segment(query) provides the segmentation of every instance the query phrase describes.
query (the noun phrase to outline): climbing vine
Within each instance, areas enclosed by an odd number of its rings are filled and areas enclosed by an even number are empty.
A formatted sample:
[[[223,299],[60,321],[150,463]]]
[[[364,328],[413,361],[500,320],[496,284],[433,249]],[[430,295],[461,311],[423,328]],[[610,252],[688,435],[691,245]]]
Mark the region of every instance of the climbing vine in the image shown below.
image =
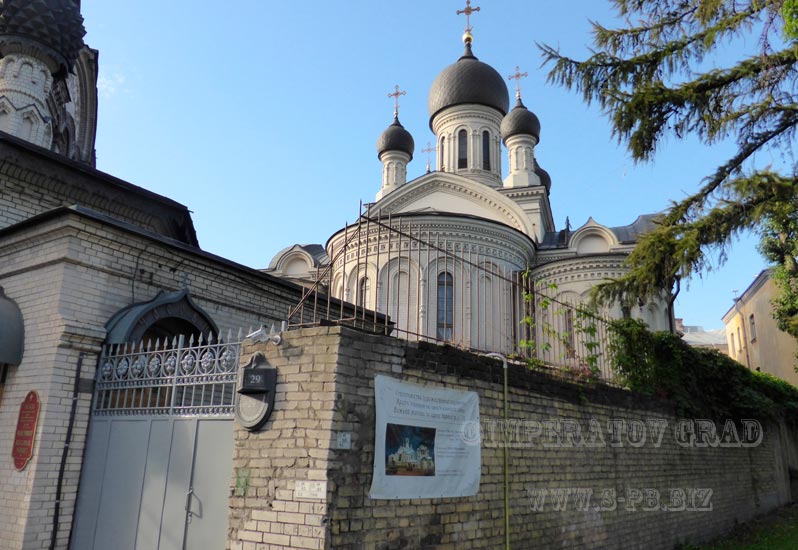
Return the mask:
[[[642,321],[624,319],[613,322],[610,351],[614,359],[614,369],[620,382],[632,390],[671,401],[675,404],[678,414],[695,418],[730,419],[783,417],[798,423],[798,389],[785,381],[764,373],[752,371],[717,351],[691,347],[677,336],[667,332],[650,332]]]

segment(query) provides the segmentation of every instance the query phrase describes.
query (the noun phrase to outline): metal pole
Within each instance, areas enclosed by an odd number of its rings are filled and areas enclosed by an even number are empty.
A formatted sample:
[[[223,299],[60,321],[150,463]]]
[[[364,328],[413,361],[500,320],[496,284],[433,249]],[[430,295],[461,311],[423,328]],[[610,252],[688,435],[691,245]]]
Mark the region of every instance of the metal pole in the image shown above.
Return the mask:
[[[501,359],[503,366],[504,379],[503,396],[504,439],[503,452],[504,470],[503,474],[504,478],[504,503],[505,525],[505,549],[510,550],[510,530],[509,483],[509,460],[508,455],[509,449],[508,406],[508,366],[506,357],[501,354],[493,352],[484,355],[487,357]]]

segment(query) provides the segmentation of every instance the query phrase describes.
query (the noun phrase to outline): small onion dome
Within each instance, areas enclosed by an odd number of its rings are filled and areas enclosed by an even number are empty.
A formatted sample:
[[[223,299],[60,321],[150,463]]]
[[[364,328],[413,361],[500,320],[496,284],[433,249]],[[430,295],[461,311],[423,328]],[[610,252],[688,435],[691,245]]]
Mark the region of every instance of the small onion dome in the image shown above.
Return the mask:
[[[545,186],[548,191],[551,187],[551,178],[547,171],[541,168],[539,164],[535,160],[535,168],[534,173],[540,178],[541,184]]]
[[[407,153],[412,160],[414,149],[414,141],[412,135],[402,126],[397,117],[395,117],[393,122],[381,135],[377,141],[378,159],[385,151],[401,151]]]
[[[505,144],[507,139],[516,135],[533,135],[539,142],[540,136],[540,122],[537,116],[527,109],[519,97],[513,109],[501,122],[501,134]]]
[[[18,44],[20,39],[32,41],[44,47],[52,53],[58,54],[62,58],[59,63],[65,62],[68,68],[72,66],[84,44],[82,39],[86,33],[78,5],[75,0],[0,0],[0,45]]]
[[[480,61],[473,55],[470,42],[466,42],[465,51],[458,61],[444,69],[436,78],[431,87],[428,102],[428,108],[430,116],[430,127],[433,119],[440,111],[452,106],[466,104],[477,104],[493,108],[505,115],[509,109],[509,101],[508,90],[503,78],[494,68]]]

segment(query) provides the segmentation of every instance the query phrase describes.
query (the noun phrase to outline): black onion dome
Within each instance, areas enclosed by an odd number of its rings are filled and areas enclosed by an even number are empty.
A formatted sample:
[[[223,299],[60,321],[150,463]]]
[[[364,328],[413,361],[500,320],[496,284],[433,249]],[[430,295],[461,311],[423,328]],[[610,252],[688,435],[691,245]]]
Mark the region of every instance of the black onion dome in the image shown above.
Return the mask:
[[[539,164],[535,160],[535,173],[540,179],[542,186],[543,184],[548,191],[551,187],[551,178],[547,171],[541,168]]]
[[[414,141],[412,135],[402,126],[397,117],[395,117],[393,123],[382,133],[377,142],[378,158],[383,152],[390,151],[402,151],[408,154],[412,160],[414,149]]]
[[[429,96],[428,105],[431,126],[432,120],[439,112],[448,107],[465,104],[478,104],[493,108],[505,115],[509,109],[509,99],[507,86],[499,73],[489,65],[479,61],[472,53],[471,44],[467,42],[464,54],[453,64],[445,68],[436,78],[432,85]]]
[[[28,39],[36,42],[61,55],[69,68],[73,64],[84,45],[83,38],[86,33],[77,0],[0,0],[0,44],[8,43],[10,39]]]
[[[504,141],[513,136],[518,135],[533,135],[539,142],[540,136],[540,122],[537,116],[525,107],[519,97],[514,108],[501,122],[501,134]]]

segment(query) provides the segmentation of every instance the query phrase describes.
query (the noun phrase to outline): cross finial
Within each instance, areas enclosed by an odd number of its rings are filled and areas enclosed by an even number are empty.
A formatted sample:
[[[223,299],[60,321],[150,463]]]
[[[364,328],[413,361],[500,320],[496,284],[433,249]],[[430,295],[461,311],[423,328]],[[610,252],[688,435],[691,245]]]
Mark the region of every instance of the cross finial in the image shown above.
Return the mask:
[[[471,0],[466,0],[466,7],[462,10],[457,10],[456,14],[459,15],[465,14],[466,18],[466,25],[464,37],[464,41],[467,43],[471,43],[473,41],[473,37],[471,36],[471,32],[473,29],[470,24],[470,17],[472,13],[480,11],[480,7],[475,7],[475,8],[471,6]]]
[[[520,82],[521,78],[524,78],[528,76],[527,72],[520,73],[520,67],[516,65],[516,72],[513,74],[508,76],[508,80],[517,80],[516,89],[516,98],[519,99],[521,98],[521,87]]]
[[[422,148],[422,152],[427,153],[427,161],[426,170],[428,174],[431,171],[430,168],[431,165],[430,158],[431,153],[436,151],[436,148],[431,146],[430,142],[427,142],[427,148],[423,149]]]
[[[398,118],[399,102],[399,97],[406,95],[407,91],[400,91],[398,84],[396,84],[394,93],[389,93],[388,96],[389,98],[393,97],[395,99],[395,103],[394,116]]]

